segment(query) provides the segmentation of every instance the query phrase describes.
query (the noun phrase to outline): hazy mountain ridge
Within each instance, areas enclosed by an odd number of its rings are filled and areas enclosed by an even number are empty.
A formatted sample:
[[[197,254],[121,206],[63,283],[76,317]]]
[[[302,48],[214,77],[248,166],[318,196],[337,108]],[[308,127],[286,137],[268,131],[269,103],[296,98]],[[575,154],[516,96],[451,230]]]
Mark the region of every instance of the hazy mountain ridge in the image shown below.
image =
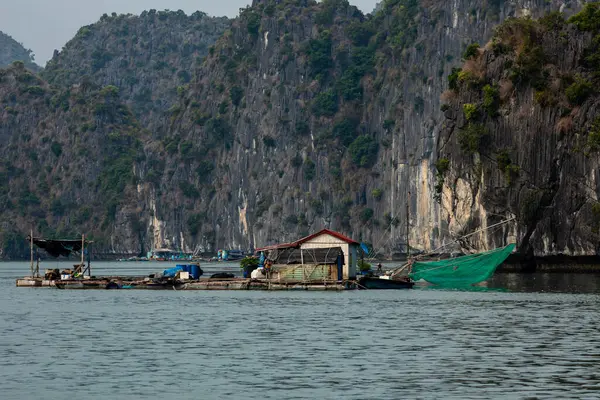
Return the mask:
[[[10,36],[0,31],[0,68],[8,66],[15,61],[22,61],[31,71],[37,72],[41,70],[41,67],[34,63],[32,51],[25,48],[25,47]]]

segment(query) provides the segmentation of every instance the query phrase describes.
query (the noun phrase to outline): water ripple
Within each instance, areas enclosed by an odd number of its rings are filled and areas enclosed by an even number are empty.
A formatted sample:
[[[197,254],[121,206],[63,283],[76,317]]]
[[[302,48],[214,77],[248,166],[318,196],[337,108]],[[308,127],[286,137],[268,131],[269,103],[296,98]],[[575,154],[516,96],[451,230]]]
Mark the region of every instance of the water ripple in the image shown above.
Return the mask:
[[[511,291],[472,292],[429,290],[326,293],[290,292],[278,293],[260,292],[61,291],[48,289],[19,289],[14,287],[15,269],[0,269],[0,360],[0,391],[3,399],[117,398],[122,399],[157,398],[195,399],[199,398],[290,399],[321,398],[325,399],[404,398],[436,399],[593,398],[600,397],[600,328],[598,324],[600,295],[531,291],[531,278],[521,287],[508,274],[504,283]],[[575,287],[577,279],[569,279],[569,288]]]

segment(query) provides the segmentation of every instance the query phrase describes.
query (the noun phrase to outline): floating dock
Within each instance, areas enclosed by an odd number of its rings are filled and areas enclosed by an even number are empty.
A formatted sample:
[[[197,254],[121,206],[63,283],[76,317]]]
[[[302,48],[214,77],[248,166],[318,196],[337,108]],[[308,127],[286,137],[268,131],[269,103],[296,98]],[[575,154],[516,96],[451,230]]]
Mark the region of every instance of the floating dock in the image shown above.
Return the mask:
[[[16,279],[16,287],[41,288],[53,288],[57,287],[57,284],[74,283],[84,283],[89,284],[92,286],[98,286],[105,285],[113,281],[121,281],[126,282],[143,281],[145,277],[101,277],[94,279],[88,278],[80,279],[62,280],[58,279],[54,280],[40,277],[26,277],[22,278]]]
[[[54,287],[60,289],[85,290],[158,290],[186,290],[190,291],[209,290],[262,290],[285,291],[336,291],[357,289],[358,286],[355,281],[343,281],[311,282],[289,281],[285,282],[266,280],[238,278],[218,279],[203,279],[192,281],[155,281],[125,277],[72,280],[47,280],[36,278],[27,278],[17,279],[16,283],[17,287],[46,288]]]
[[[196,282],[184,283],[175,290],[293,290],[316,291],[336,291],[354,289],[358,288],[354,282],[296,282],[278,282],[266,280],[246,279],[234,279],[224,280],[201,280]]]
[[[144,281],[118,280],[87,280],[55,281],[55,287],[59,289],[71,289],[80,290],[84,289],[141,290],[184,290],[188,291],[209,290],[278,290],[327,291],[336,291],[356,289],[357,285],[354,281],[342,282],[276,282],[268,280],[264,280],[237,278],[232,278],[228,279],[202,279],[194,281],[169,281],[161,282],[142,280]]]
[[[19,287],[55,287],[55,280],[48,280],[40,278],[36,278],[26,277],[25,278],[21,278],[16,280],[16,286]]]

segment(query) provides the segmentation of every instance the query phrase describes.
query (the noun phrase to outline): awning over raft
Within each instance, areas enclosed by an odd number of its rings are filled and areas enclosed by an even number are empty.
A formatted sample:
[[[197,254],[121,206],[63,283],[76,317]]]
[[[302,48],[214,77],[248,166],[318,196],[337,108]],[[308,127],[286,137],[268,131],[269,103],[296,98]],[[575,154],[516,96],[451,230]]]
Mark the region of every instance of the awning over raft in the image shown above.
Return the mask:
[[[54,257],[64,256],[66,257],[75,252],[80,252],[82,248],[82,240],[49,240],[37,238],[33,237],[33,243],[40,248],[44,249],[48,254]],[[85,245],[93,242],[90,241],[84,241]],[[26,240],[31,241],[31,237],[29,235]]]

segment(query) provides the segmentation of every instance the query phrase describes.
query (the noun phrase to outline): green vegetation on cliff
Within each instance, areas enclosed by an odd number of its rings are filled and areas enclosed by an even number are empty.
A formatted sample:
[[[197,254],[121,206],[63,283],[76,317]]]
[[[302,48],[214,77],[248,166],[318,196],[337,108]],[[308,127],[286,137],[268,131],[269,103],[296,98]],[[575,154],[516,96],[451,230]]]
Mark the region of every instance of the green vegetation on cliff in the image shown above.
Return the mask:
[[[567,19],[556,11],[536,20],[529,18],[512,18],[499,25],[489,45],[478,53],[470,46],[465,54],[467,61],[462,68],[454,69],[448,79],[452,94],[445,108],[447,116],[451,121],[440,140],[446,141],[439,163],[437,192],[441,192],[449,183],[445,176],[463,179],[470,191],[481,199],[473,211],[482,207],[499,215],[514,215],[518,217],[521,243],[523,251],[569,252],[580,251],[578,247],[594,248],[593,242],[599,240],[597,211],[600,194],[594,173],[600,166],[597,155],[600,145],[598,104],[600,95],[596,88],[600,82],[600,3],[587,3],[581,12]],[[575,236],[580,241],[576,246],[572,241]]]
[[[82,86],[70,89],[53,88],[28,72],[22,65],[17,64],[0,72],[0,97],[4,109],[0,113],[0,136],[7,138],[0,174],[8,176],[7,185],[3,187],[4,218],[10,218],[19,225],[33,226],[40,235],[73,235],[80,231],[77,227],[95,225],[96,229],[89,233],[97,236],[103,242],[102,231],[109,230],[118,210],[127,202],[127,193],[134,181],[133,164],[143,156],[140,139],[142,133],[135,118],[127,106],[119,101],[117,87]],[[35,127],[35,135],[24,133],[15,135],[10,132],[31,132],[27,127]],[[32,95],[31,85],[41,88]],[[3,236],[11,233],[4,230]],[[29,113],[33,107],[35,114]]]
[[[168,125],[154,117],[153,113],[166,113],[192,79],[191,73],[200,66],[210,47],[228,28],[230,21],[226,18],[212,18],[201,12],[197,12],[189,16],[182,11],[163,11],[149,10],[138,16],[127,14],[104,15],[97,23],[83,27],[47,65],[41,76],[51,84],[62,87],[87,82],[102,86],[113,85],[119,87],[120,98],[130,105],[143,124],[163,135],[167,133]]]

